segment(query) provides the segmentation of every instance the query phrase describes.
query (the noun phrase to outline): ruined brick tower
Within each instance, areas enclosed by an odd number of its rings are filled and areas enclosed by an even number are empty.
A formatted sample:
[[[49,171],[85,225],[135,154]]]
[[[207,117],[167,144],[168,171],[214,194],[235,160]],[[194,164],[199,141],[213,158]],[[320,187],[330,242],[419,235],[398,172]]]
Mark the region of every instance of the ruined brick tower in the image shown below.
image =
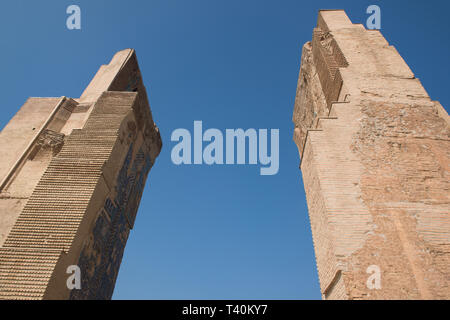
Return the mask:
[[[158,129],[153,120],[134,49],[119,51],[109,64],[102,66],[79,99],[62,98],[29,98],[22,107],[1,132],[0,143],[2,154],[0,161],[0,299],[107,299],[111,298],[126,242],[134,223],[147,175],[161,149],[161,140]],[[67,273],[70,265],[78,265],[81,271],[81,289],[68,289],[66,282],[71,275]]]
[[[301,168],[308,206],[321,290],[324,299],[450,299],[450,133],[449,116],[439,103],[432,100],[394,47],[389,45],[379,31],[367,30],[360,24],[352,24],[344,11],[339,10],[319,11],[317,26],[314,30],[312,41],[304,44],[293,117],[295,127],[294,136],[301,158]]]

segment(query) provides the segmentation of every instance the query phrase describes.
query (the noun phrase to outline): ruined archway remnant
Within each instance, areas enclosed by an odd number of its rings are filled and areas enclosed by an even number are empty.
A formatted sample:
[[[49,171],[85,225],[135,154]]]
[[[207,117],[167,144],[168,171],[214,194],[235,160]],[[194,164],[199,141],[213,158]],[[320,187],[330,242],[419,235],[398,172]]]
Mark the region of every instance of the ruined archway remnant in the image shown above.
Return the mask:
[[[360,24],[352,24],[343,10],[321,10],[312,40],[303,46],[301,63],[293,119],[295,125],[294,136],[301,158],[301,167],[308,206],[321,290],[324,299],[450,299],[450,133],[449,116],[439,102],[432,100],[394,47],[388,44],[379,31],[366,29]]]
[[[61,98],[29,98],[0,134],[0,145],[2,152],[0,163],[0,299],[111,299],[127,238],[133,226],[147,176],[159,153],[162,145],[159,131],[152,118],[147,96],[134,49],[128,49],[116,53],[110,64],[101,66],[94,78],[79,99]],[[66,284],[71,275],[71,266],[79,266],[81,289]]]

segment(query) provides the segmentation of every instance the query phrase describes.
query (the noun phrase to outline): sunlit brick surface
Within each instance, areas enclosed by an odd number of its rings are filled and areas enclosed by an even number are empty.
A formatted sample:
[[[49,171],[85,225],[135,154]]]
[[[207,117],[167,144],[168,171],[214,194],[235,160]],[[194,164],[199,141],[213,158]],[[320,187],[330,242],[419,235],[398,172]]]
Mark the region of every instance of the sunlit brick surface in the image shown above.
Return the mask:
[[[153,121],[134,50],[124,50],[117,53],[109,65],[102,66],[80,99],[60,98],[30,98],[18,113],[8,124],[0,135],[0,145],[6,152],[0,167],[1,180],[0,193],[0,299],[111,299],[128,235],[133,226],[147,176],[162,147],[159,132]],[[81,289],[68,289],[66,281],[69,276],[66,272],[70,265],[79,265],[81,272]]]
[[[450,299],[450,136],[449,117],[439,102],[431,100],[423,87],[393,46],[389,45],[379,31],[367,30],[360,24],[352,24],[343,10],[319,11],[318,23],[313,32],[313,40],[304,45],[293,117],[295,126],[294,140],[298,146],[322,294],[324,299]],[[381,289],[369,288],[367,281],[371,275],[365,271],[372,265],[379,266],[381,273]]]

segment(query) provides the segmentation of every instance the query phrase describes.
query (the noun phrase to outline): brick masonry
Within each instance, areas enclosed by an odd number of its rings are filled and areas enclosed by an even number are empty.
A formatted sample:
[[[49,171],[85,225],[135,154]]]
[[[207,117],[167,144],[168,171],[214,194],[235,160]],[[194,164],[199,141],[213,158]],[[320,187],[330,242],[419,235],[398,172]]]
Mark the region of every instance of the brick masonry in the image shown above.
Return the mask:
[[[365,29],[361,24],[352,24],[343,10],[324,10],[319,12],[317,25],[314,29],[312,41],[303,46],[298,84],[293,116],[295,141],[301,158],[301,168],[308,206],[321,290],[324,299],[450,299],[450,294],[450,128],[448,115],[439,102],[431,100],[423,87],[393,46],[389,45],[379,31]],[[379,266],[381,285],[379,289],[368,287],[368,267]]]
[[[101,67],[83,94],[79,99],[61,98],[30,98],[2,131],[0,138],[0,147],[7,152],[0,164],[0,294],[0,299],[111,299],[128,235],[133,226],[147,176],[159,153],[162,145],[159,131],[153,121],[146,92],[134,50],[128,49],[117,53],[109,64]],[[66,269],[71,265],[79,265],[81,272],[81,289],[68,289],[66,282],[69,276]]]

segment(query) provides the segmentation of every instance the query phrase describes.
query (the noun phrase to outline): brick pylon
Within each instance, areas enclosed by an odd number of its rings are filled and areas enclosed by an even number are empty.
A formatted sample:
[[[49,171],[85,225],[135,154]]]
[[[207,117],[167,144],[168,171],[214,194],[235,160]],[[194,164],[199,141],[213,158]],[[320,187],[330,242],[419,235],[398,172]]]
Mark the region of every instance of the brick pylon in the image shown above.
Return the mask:
[[[148,173],[160,151],[162,144],[158,129],[154,123],[134,50],[128,49],[117,53],[108,65],[103,65],[79,99],[61,98],[30,98],[1,132],[0,145],[4,153],[0,162],[0,299],[111,299],[126,242],[130,231],[133,227],[138,207]],[[72,267],[79,268],[79,288],[76,280],[77,270]]]
[[[321,290],[324,299],[450,299],[450,135],[449,116],[439,102],[431,100],[423,87],[399,54],[377,30],[366,30],[363,25],[353,24],[342,10],[322,10],[319,14],[311,42],[306,43],[303,48],[293,119],[295,125],[294,136],[301,158],[301,168],[308,206]]]

